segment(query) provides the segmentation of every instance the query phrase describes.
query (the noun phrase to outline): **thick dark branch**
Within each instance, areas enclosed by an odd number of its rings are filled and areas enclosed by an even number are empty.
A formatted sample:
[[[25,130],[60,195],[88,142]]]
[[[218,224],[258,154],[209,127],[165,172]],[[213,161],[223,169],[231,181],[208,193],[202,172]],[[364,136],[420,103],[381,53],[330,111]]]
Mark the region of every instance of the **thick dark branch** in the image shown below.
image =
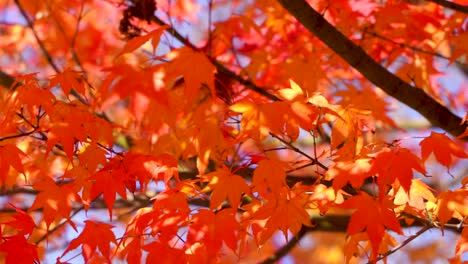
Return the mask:
[[[0,71],[0,85],[5,86],[3,87],[9,88],[14,84],[15,80],[15,78],[8,74],[2,71]]]
[[[462,134],[468,126],[466,123],[461,126],[461,118],[452,113],[451,111],[429,96],[421,89],[410,85],[399,78],[374,60],[361,48],[350,40],[324,19],[321,14],[315,10],[304,0],[297,0],[293,1],[285,0],[278,0],[280,4],[303,25],[342,58],[358,71],[371,82],[386,92],[386,93],[417,111],[434,125],[441,128],[455,136]]]
[[[435,3],[444,7],[460,12],[468,14],[468,6],[461,5],[453,2],[451,2],[444,0],[426,0],[426,1]]]

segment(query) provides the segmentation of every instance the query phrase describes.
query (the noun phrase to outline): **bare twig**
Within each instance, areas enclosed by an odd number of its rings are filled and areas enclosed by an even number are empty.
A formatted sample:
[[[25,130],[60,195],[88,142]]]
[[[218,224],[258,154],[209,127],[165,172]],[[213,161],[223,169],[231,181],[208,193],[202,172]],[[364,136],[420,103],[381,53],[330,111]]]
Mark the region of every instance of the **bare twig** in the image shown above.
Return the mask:
[[[452,59],[439,53],[430,51],[420,48],[412,46],[402,42],[398,42],[374,32],[366,30],[363,32],[363,36],[368,35],[372,36],[391,43],[398,46],[421,53],[429,55],[450,61]],[[468,67],[468,65],[458,61],[455,61],[456,64],[462,67]]]
[[[36,241],[35,244],[38,245],[52,234],[62,227],[71,220],[71,218],[75,216],[77,214],[85,208],[83,207],[81,207],[77,209],[69,216],[69,218],[64,220],[53,228],[49,230],[48,231],[47,233]]]
[[[208,57],[217,69],[218,73],[222,73],[226,74],[232,78],[232,79],[237,81],[241,84],[256,92],[273,101],[281,101],[278,97],[268,92],[269,88],[257,86],[254,82],[239,75],[233,72],[227,68],[222,64],[212,57]],[[173,37],[186,46],[194,50],[200,50],[185,38],[177,31],[172,27],[170,27],[165,30],[170,33]],[[157,16],[153,16],[152,19],[153,21],[162,26],[168,25]]]
[[[427,225],[421,229],[415,234],[406,239],[400,244],[396,247],[379,256],[377,259],[377,261],[381,260],[394,253],[424,233],[430,229],[434,227],[433,226]],[[372,262],[368,262],[368,264],[374,263]]]
[[[28,15],[21,4],[20,4],[19,0],[14,0],[14,1],[18,8],[20,12],[26,21],[27,25],[31,30],[35,39],[39,46],[44,56],[48,62],[51,67],[52,67],[57,74],[61,72],[61,71],[54,61],[51,55],[50,55],[41,39],[39,38],[38,34],[34,28],[34,26],[33,22]],[[70,93],[75,97],[82,103],[86,105],[90,105],[89,104],[85,98],[84,98],[73,89]]]
[[[273,133],[270,132],[269,134],[280,141],[289,148],[294,151],[302,155],[311,161],[313,164],[310,165],[316,164],[320,167],[325,170],[329,169],[328,168],[316,159],[313,157],[309,155],[293,145],[289,142],[288,142],[277,135]]]
[[[272,255],[260,263],[265,264],[273,264],[291,251],[305,235],[307,232],[307,227],[303,226],[302,227],[296,236],[295,236],[285,245],[279,249]]]

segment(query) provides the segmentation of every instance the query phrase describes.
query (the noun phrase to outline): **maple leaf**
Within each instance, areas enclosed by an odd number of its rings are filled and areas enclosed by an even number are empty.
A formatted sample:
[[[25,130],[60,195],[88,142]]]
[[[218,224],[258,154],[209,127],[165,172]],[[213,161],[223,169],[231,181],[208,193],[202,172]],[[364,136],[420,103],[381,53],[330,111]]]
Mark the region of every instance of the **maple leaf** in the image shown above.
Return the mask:
[[[154,197],[155,202],[152,207],[167,210],[172,210],[177,211],[183,215],[188,214],[191,210],[187,201],[189,197],[197,197],[201,198],[201,192],[197,186],[194,182],[182,181],[177,183],[174,187],[161,192]]]
[[[184,78],[185,86],[185,95],[188,102],[193,102],[198,91],[205,84],[209,89],[212,96],[216,95],[214,80],[214,76],[216,69],[205,54],[193,50],[193,49],[187,47],[183,47],[172,51],[172,52],[167,55],[169,59],[173,59],[167,67],[167,71],[177,77],[181,74]]]
[[[209,181],[208,186],[203,190],[206,191],[212,189],[210,204],[210,208],[213,209],[218,208],[227,198],[231,207],[234,208],[238,208],[240,201],[241,195],[250,193],[250,189],[246,181],[240,175],[233,174],[228,168],[224,167],[219,169],[214,172],[204,175]]]
[[[138,236],[136,237],[129,237],[122,239],[120,243],[119,244],[119,248],[117,253],[120,258],[125,258],[128,264],[139,264],[141,263],[142,251],[142,244],[143,238],[142,236]]]
[[[175,178],[179,182],[179,176],[177,168],[178,166],[178,161],[171,155],[166,153],[162,154],[156,156],[137,153],[130,151],[124,158],[123,162],[128,174],[138,179],[143,189],[148,183],[152,179],[156,181],[161,179],[167,186],[171,178]]]
[[[427,210],[426,205],[426,201],[434,203],[436,200],[432,189],[419,179],[413,179],[410,189],[408,193],[401,188],[396,192],[394,200],[394,205],[407,205],[411,207],[416,211],[415,213],[419,214],[422,218],[426,217],[426,212]]]
[[[268,203],[258,209],[253,216],[254,218],[261,219],[268,219],[260,234],[258,242],[261,246],[270,238],[271,238],[275,231],[280,230],[282,231],[286,239],[288,239],[288,230],[290,230],[293,235],[297,234],[303,225],[308,226],[313,226],[311,223],[310,217],[305,208],[307,201],[306,196],[300,193],[295,193],[291,191],[289,194],[283,193],[277,197],[269,196]]]
[[[44,220],[48,228],[53,221],[58,217],[64,218],[70,220],[70,215],[72,207],[72,202],[75,201],[79,202],[81,200],[76,191],[73,183],[67,184],[59,185],[53,180],[49,178],[44,178],[33,184],[33,188],[39,192],[29,210],[30,212],[42,208]]]
[[[92,144],[87,146],[86,147],[85,145],[84,150],[80,150],[78,157],[80,164],[90,172],[94,172],[98,167],[100,165],[105,165],[107,160],[106,156],[107,152],[101,147],[100,147],[96,144]]]
[[[431,153],[434,153],[436,160],[444,166],[449,167],[453,162],[452,155],[461,158],[468,158],[468,154],[464,150],[464,149],[457,144],[443,133],[431,132],[431,135],[420,142],[422,160],[426,161]]]
[[[254,170],[252,182],[253,190],[254,192],[258,192],[263,195],[263,194],[267,194],[269,190],[277,194],[281,192],[283,188],[287,186],[286,181],[286,175],[285,171],[286,165],[279,160],[271,159],[264,159],[258,162],[258,167]]]
[[[37,80],[34,78],[35,74],[30,74],[25,76],[19,76],[16,81],[19,83],[23,82],[23,85],[19,86],[16,90],[7,100],[6,105],[9,105],[11,102],[11,107],[14,108],[25,107],[31,115],[36,113],[40,106],[47,113],[53,112],[53,106],[56,101],[55,97],[49,89],[45,89],[40,87]]]
[[[114,227],[109,224],[86,220],[84,229],[77,238],[73,239],[63,253],[60,258],[64,257],[67,253],[76,248],[80,245],[82,246],[82,252],[84,260],[87,263],[89,259],[93,257],[96,253],[97,248],[101,252],[102,256],[106,258],[109,263],[111,263],[111,258],[110,243],[117,244],[116,239],[114,233],[110,230]]]
[[[60,73],[57,74],[50,79],[50,86],[53,87],[59,85],[60,85],[65,95],[68,97],[70,93],[73,89],[81,94],[85,94],[85,89],[84,82],[79,80],[83,79],[82,73],[67,68]]]
[[[192,223],[189,228],[186,242],[186,246],[190,247],[198,243],[205,245],[209,254],[213,257],[217,255],[221,248],[223,241],[231,250],[236,250],[238,243],[237,243],[240,230],[240,226],[235,217],[236,209],[224,209],[220,211],[214,212],[210,210],[202,209],[192,217]]]
[[[341,204],[344,200],[344,192],[340,190],[336,190],[332,187],[328,187],[322,184],[317,184],[312,188],[313,194],[309,198],[313,207],[317,207],[320,211],[320,213],[325,214],[328,210],[328,209],[336,204]]]
[[[155,53],[155,51],[159,43],[160,38],[163,32],[169,27],[168,25],[164,25],[146,34],[146,35],[135,37],[128,41],[118,56],[122,55],[123,54],[132,52],[143,45],[144,44],[151,39],[151,43],[153,47],[153,53]]]
[[[75,145],[75,141],[85,141],[87,138],[87,132],[83,125],[86,120],[82,111],[79,111],[78,104],[72,103],[69,104],[58,100],[54,107],[54,112],[50,116],[52,121],[49,125],[49,130],[46,151],[48,154],[54,146],[59,142],[62,144],[63,148],[69,159],[73,158],[74,149]],[[73,130],[73,134],[69,132]]]
[[[30,243],[25,239],[23,235],[17,235],[3,238],[0,244],[0,252],[6,255],[5,259],[5,263],[9,264],[10,263],[26,264],[35,263],[40,263],[38,255],[38,247],[35,245]]]
[[[461,235],[457,242],[456,249],[455,247],[455,252],[456,256],[462,256],[462,254],[468,251],[468,227],[464,227],[461,233]]]
[[[106,166],[97,172],[88,179],[93,182],[90,193],[90,200],[93,200],[102,193],[105,202],[108,208],[110,219],[112,219],[112,209],[116,198],[116,194],[119,194],[125,200],[127,196],[125,184],[129,181],[128,174],[122,166],[122,161],[117,157],[110,160]]]
[[[7,176],[11,165],[18,172],[24,173],[23,163],[21,158],[27,156],[27,155],[16,146],[12,144],[6,144],[4,145],[0,144],[0,180],[2,185],[4,185],[7,179]]]
[[[142,247],[145,251],[149,252],[146,258],[146,263],[160,263],[164,264],[181,263],[186,263],[186,256],[184,250],[178,248],[170,247],[167,243],[163,243],[156,241],[151,243],[147,244]]]
[[[5,224],[15,228],[18,230],[18,235],[31,235],[36,225],[34,221],[31,216],[19,208],[10,203],[10,205],[14,208],[16,212],[17,213],[13,215],[14,220],[9,221],[4,223]]]
[[[361,149],[363,145],[363,136],[362,132],[365,130],[374,130],[373,125],[369,116],[371,111],[352,108],[346,108],[338,111],[338,116],[332,128],[330,149],[336,152],[333,154],[343,160],[350,159],[354,159]]]
[[[410,152],[408,149],[397,147],[393,149],[387,148],[377,154],[373,161],[369,174],[377,174],[377,183],[379,187],[379,197],[384,198],[388,185],[394,184],[398,178],[398,184],[402,186],[405,191],[409,192],[413,177],[413,169],[423,174],[427,173],[426,172],[420,159]]]
[[[453,191],[449,190],[441,193],[437,196],[437,205],[435,213],[440,223],[441,228],[443,228],[445,224],[453,217],[455,217],[459,219],[463,219],[463,217],[468,215],[468,190],[464,189],[460,189]]]
[[[371,259],[375,262],[379,251],[378,250],[384,236],[386,227],[387,228],[394,231],[399,234],[403,234],[399,223],[393,211],[388,207],[391,203],[390,201],[384,200],[377,201],[372,197],[365,193],[361,193],[358,195],[350,198],[340,205],[341,208],[357,209],[351,216],[347,231],[348,234],[353,235],[365,231],[367,234],[372,245],[372,254]]]
[[[361,187],[365,179],[371,176],[369,172],[371,168],[371,163],[369,158],[363,158],[352,161],[340,161],[331,165],[326,173],[327,179],[333,180],[333,187],[336,191],[343,187],[349,182],[353,188],[358,189]]]

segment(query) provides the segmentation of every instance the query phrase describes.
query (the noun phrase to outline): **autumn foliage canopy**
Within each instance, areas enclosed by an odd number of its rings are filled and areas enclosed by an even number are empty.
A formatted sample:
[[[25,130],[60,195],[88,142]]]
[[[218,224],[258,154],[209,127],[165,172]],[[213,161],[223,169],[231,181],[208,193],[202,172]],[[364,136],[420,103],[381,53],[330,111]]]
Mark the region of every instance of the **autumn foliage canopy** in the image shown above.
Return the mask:
[[[132,263],[273,263],[285,257],[301,263],[372,263],[389,260],[430,261],[438,258],[458,264],[468,259],[468,122],[468,0],[434,0],[422,1],[396,0],[229,0],[0,0],[0,258],[3,263],[109,263],[118,261]]]

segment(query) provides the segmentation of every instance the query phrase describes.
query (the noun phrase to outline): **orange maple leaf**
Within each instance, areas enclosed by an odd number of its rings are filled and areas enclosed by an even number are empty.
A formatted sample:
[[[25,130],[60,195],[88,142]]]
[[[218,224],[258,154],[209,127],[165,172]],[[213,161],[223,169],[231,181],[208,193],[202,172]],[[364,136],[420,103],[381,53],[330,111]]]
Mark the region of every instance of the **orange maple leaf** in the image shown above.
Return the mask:
[[[426,161],[430,154],[434,153],[436,160],[444,166],[449,167],[453,162],[452,155],[461,158],[468,158],[468,154],[464,150],[464,149],[457,144],[443,133],[431,132],[431,135],[420,142],[422,160]]]
[[[116,194],[119,194],[125,200],[127,196],[126,189],[126,184],[128,183],[129,179],[128,175],[122,166],[122,161],[118,158],[114,158],[109,161],[107,165],[89,178],[93,183],[90,194],[90,199],[93,200],[102,193],[105,202],[108,208],[109,212],[110,219],[112,219],[112,210],[116,198]]]
[[[385,195],[387,189],[387,185],[391,185],[394,184],[397,178],[400,184],[406,192],[409,192],[413,177],[413,169],[423,174],[427,173],[426,172],[422,164],[421,160],[407,149],[398,147],[392,149],[388,148],[378,153],[373,162],[369,174],[377,174],[377,183],[379,187],[379,197],[382,199]]]
[[[369,172],[371,167],[370,159],[366,158],[362,158],[357,160],[349,161],[340,161],[331,165],[326,173],[327,179],[333,179],[333,187],[335,191],[339,190],[343,187],[349,182],[353,188],[358,189],[361,187],[365,179],[371,176]]]
[[[350,198],[339,206],[343,208],[357,209],[352,215],[348,226],[347,233],[353,235],[365,230],[372,245],[372,250],[373,250],[371,259],[375,262],[377,257],[379,248],[385,233],[385,229],[387,228],[394,231],[399,234],[402,234],[402,230],[394,212],[388,206],[392,202],[385,200],[377,200],[365,193],[361,193],[358,195]]]
[[[129,53],[135,50],[140,47],[144,44],[151,39],[152,41],[151,43],[153,47],[153,53],[154,53],[159,43],[160,38],[165,29],[169,27],[168,25],[164,25],[146,34],[147,35],[140,36],[133,38],[127,42],[122,50],[118,56],[123,55],[121,54]]]
[[[166,153],[155,156],[131,152],[128,152],[123,160],[124,166],[129,174],[134,176],[134,178],[139,180],[143,190],[150,180],[162,180],[167,186],[171,178],[175,178],[179,182],[179,176],[177,168],[178,164],[177,159],[173,156]]]
[[[212,189],[213,191],[211,195],[210,206],[211,210],[212,209],[218,208],[227,198],[232,208],[238,208],[240,201],[241,195],[250,193],[250,189],[246,181],[241,176],[233,174],[228,168],[224,167],[219,169],[214,172],[204,175],[209,181],[207,188],[206,187],[204,191]]]
[[[38,209],[43,208],[43,214],[44,220],[48,229],[50,225],[58,216],[69,220],[73,201],[81,201],[81,200],[76,191],[73,183],[67,184],[59,185],[52,179],[47,177],[33,184],[33,188],[39,192],[29,210],[31,212]]]
[[[85,262],[88,262],[89,259],[95,255],[97,248],[101,252],[102,256],[106,258],[110,264],[111,262],[111,258],[110,243],[117,244],[116,239],[114,233],[110,230],[114,227],[109,224],[86,220],[84,229],[79,236],[71,241],[66,249],[63,253],[60,258],[64,257],[68,252],[76,248],[80,245],[82,245],[82,252]]]
[[[305,208],[305,207],[308,202],[305,195],[291,191],[288,193],[283,193],[276,197],[272,195],[268,196],[270,197],[267,204],[262,207],[252,216],[257,219],[268,219],[263,229],[257,242],[262,245],[270,238],[271,238],[275,231],[280,230],[282,231],[286,239],[288,239],[288,230],[290,230],[293,235],[297,234],[303,225],[308,226],[312,226],[310,217]]]
[[[16,82],[19,83],[25,83],[18,87],[14,93],[8,98],[6,103],[7,105],[11,104],[12,107],[25,107],[30,114],[35,114],[39,107],[42,107],[47,114],[53,112],[53,105],[56,101],[56,99],[52,92],[48,89],[44,89],[39,86],[38,81],[33,77],[36,75],[35,73],[17,77]]]
[[[216,95],[214,76],[216,69],[209,59],[203,53],[195,51],[188,47],[183,47],[172,51],[172,52],[167,55],[169,59],[173,59],[167,67],[167,71],[173,74],[174,77],[179,77],[181,74],[184,78],[185,86],[185,95],[188,101],[189,102],[193,102],[199,89],[204,85],[208,87],[212,96]]]
[[[453,191],[449,190],[441,193],[437,196],[437,205],[435,213],[440,223],[441,228],[443,228],[445,224],[453,217],[460,218],[458,219],[463,219],[463,216],[468,216],[468,190],[464,189],[460,189]]]
[[[13,144],[8,144],[4,145],[0,145],[0,180],[1,186],[5,184],[10,167],[11,166],[19,172],[24,173],[23,164],[21,158],[27,156],[26,154]]]
[[[287,186],[286,181],[286,175],[285,171],[286,165],[279,160],[271,159],[263,159],[258,163],[258,167],[254,170],[252,184],[254,193],[255,191],[262,195],[267,194],[269,190],[276,194],[283,191],[283,187]]]
[[[409,194],[400,188],[396,193],[390,193],[390,195],[394,195],[394,204],[397,205],[403,206],[403,208],[407,213],[408,211],[412,214],[418,214],[422,218],[427,218],[427,208],[426,203],[429,202],[434,203],[436,200],[432,189],[419,179],[413,179],[412,182]]]
[[[82,73],[66,68],[63,72],[57,74],[50,79],[50,87],[53,87],[57,85],[61,85],[60,86],[67,97],[73,89],[81,94],[85,94],[85,88],[83,80],[82,82],[83,77]]]
[[[238,243],[238,238],[240,230],[240,225],[236,219],[236,209],[224,209],[220,211],[214,212],[210,210],[202,209],[192,217],[192,223],[189,228],[186,242],[186,246],[189,247],[199,243],[205,245],[209,254],[215,257],[220,250],[223,242],[232,250],[236,250]]]

